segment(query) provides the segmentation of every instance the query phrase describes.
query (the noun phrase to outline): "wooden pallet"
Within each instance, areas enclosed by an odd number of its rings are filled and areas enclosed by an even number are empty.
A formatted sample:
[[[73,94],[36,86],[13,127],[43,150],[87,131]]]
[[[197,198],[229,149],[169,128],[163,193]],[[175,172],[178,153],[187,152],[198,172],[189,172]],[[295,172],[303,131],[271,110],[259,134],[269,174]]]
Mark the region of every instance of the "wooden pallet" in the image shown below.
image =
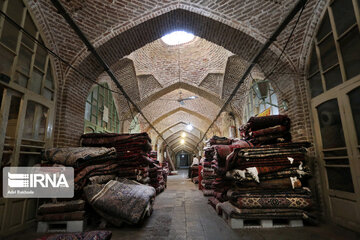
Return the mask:
[[[37,232],[83,232],[86,224],[86,220],[76,220],[74,221],[57,221],[45,222],[39,221],[37,227]]]
[[[222,213],[222,217],[228,224],[232,229],[254,228],[273,228],[292,227],[303,227],[303,220],[301,219],[237,219],[229,217],[224,211]]]

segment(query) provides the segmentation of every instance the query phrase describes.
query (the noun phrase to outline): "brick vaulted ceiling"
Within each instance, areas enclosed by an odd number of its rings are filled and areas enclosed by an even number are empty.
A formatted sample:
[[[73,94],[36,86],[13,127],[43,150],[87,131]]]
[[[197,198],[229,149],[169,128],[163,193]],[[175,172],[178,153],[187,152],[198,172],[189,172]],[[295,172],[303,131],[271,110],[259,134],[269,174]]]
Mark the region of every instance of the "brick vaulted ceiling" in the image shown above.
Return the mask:
[[[60,0],[65,8],[115,73],[129,95],[140,107],[153,124],[175,144],[179,131],[170,132],[172,127],[191,122],[202,135],[221,107],[242,71],[251,58],[276,28],[296,1],[289,0],[220,0],[214,1],[190,0]],[[54,8],[49,0],[28,0],[28,4],[34,17],[41,28],[48,46],[64,59],[95,80],[110,82],[103,70],[86,49],[84,45]],[[327,0],[310,0],[301,18],[288,47],[282,57],[278,68],[294,72],[302,72],[313,33]],[[65,116],[84,110],[75,106],[69,106],[70,102],[85,102],[86,96],[92,84],[88,83],[65,65],[55,60],[56,71],[59,83],[60,99],[58,105],[61,115],[57,117],[57,136],[66,136],[69,131],[81,131],[81,125],[74,124],[74,129],[65,128],[71,121]],[[295,21],[294,19],[267,52],[258,65],[257,71],[268,72],[274,59],[279,55]],[[194,33],[197,37],[191,42],[178,46],[167,46],[160,38],[167,33],[179,29]],[[200,97],[181,106],[178,102],[164,100],[178,98],[180,91],[183,97],[195,95]],[[115,96],[119,111],[124,115],[128,114],[128,108],[122,96]],[[237,96],[232,107],[241,105],[242,96]],[[194,136],[189,146],[191,147],[200,137]],[[233,109],[239,114],[242,109]],[[142,128],[148,130],[146,126]]]

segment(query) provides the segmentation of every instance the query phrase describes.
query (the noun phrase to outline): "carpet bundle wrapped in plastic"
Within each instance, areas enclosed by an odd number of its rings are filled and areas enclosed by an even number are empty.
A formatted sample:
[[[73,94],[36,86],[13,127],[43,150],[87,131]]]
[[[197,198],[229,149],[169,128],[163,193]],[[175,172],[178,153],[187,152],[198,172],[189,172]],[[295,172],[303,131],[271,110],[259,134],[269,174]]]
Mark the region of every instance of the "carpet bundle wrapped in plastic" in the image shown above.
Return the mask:
[[[85,195],[87,200],[97,213],[110,223],[116,226],[121,226],[125,222],[129,224],[137,224],[147,216],[150,216],[152,212],[152,207],[156,194],[155,188],[141,184],[135,181],[125,179],[121,179],[117,181],[112,180],[104,185],[95,184],[86,186],[84,189]]]

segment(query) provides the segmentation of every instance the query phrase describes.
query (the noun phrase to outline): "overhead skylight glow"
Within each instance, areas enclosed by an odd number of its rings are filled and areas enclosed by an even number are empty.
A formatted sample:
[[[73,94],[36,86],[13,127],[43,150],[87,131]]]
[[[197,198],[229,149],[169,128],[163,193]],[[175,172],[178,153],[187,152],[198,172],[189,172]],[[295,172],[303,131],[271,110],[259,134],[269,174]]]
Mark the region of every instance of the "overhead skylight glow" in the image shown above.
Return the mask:
[[[194,39],[194,35],[190,33],[188,33],[184,31],[175,31],[166,35],[161,38],[166,44],[170,45],[174,45],[183,44],[189,42]]]
[[[193,130],[193,126],[189,123],[186,127],[187,130],[192,131]]]

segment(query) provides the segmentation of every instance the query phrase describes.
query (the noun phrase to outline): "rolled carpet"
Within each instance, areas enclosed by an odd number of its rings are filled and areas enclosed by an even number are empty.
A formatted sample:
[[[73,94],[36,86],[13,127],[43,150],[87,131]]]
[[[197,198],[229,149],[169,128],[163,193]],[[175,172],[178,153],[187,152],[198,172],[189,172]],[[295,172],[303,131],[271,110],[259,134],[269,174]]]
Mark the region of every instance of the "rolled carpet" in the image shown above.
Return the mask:
[[[153,201],[156,195],[156,190],[152,187],[148,186],[126,179],[122,179],[118,181],[111,180],[105,185],[90,185],[85,187],[84,190],[86,198],[92,207],[103,212],[108,215],[122,219],[127,222],[134,224],[138,223],[142,219],[144,212]]]

